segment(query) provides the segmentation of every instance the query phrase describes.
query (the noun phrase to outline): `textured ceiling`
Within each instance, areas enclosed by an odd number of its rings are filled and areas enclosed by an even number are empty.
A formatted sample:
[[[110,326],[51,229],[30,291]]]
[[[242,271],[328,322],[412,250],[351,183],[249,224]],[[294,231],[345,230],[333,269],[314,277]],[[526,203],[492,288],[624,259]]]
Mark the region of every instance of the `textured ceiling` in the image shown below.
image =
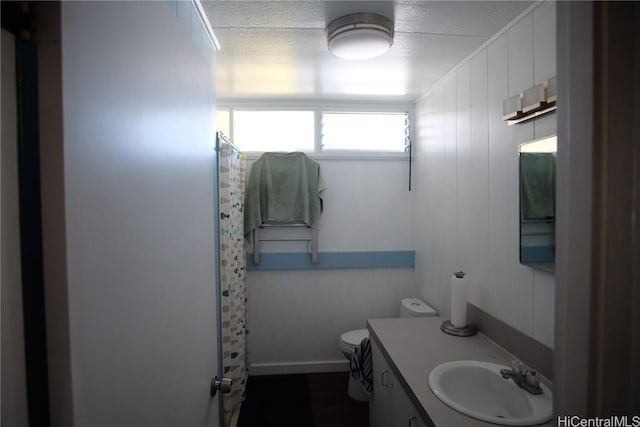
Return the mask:
[[[239,1],[235,0],[215,1],[204,0],[202,3],[221,46],[217,59],[217,94],[222,99],[257,99],[264,98],[381,100],[390,101],[412,100],[420,96],[438,79],[532,4],[528,1],[316,1]],[[327,49],[325,27],[332,20],[345,14],[371,11],[393,18],[395,25],[395,37],[393,47],[380,57],[363,61],[349,61],[334,57]]]

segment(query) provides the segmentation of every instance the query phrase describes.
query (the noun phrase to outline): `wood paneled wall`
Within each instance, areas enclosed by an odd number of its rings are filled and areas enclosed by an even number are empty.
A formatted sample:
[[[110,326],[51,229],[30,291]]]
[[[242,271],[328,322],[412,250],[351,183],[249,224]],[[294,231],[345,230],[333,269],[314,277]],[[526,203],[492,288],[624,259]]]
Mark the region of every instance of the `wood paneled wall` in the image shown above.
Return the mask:
[[[483,47],[440,80],[416,105],[417,139],[414,205],[416,264],[416,280],[423,298],[446,316],[450,311],[450,278],[454,270],[466,271],[470,287],[469,300],[480,308],[549,346],[553,347],[554,275],[519,264],[518,144],[556,133],[555,113],[509,127],[502,119],[502,101],[556,74],[555,41],[555,3],[545,1],[493,38]]]

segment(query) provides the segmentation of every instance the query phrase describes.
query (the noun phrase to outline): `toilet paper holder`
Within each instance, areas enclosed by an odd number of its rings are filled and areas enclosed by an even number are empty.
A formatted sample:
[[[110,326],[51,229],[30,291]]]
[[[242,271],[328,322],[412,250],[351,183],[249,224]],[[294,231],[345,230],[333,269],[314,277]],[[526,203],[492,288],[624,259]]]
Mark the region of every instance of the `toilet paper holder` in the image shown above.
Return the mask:
[[[477,330],[474,325],[466,323],[466,311],[467,305],[466,288],[466,284],[464,280],[465,273],[462,271],[457,271],[453,274],[451,286],[451,320],[444,321],[441,325],[441,330],[446,333],[454,336],[463,337],[472,336],[476,334]]]
[[[446,333],[450,335],[461,337],[466,337],[475,335],[477,333],[477,329],[473,324],[468,324],[462,328],[458,328],[453,325],[450,320],[445,320],[441,325],[441,330]]]

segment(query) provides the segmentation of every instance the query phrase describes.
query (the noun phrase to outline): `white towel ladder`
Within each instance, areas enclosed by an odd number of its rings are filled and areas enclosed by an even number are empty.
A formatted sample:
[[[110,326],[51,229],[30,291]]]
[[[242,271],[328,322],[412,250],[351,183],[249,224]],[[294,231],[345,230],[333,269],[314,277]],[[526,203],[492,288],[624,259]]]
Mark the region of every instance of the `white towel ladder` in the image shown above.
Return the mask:
[[[304,241],[311,242],[311,260],[312,264],[318,264],[318,230],[310,227],[303,223],[275,223],[273,224],[263,224],[253,230],[253,264],[260,264],[260,242],[267,241]],[[263,239],[260,236],[260,229],[265,228],[270,228],[273,227],[304,227],[310,229],[311,233],[311,237],[286,237]]]

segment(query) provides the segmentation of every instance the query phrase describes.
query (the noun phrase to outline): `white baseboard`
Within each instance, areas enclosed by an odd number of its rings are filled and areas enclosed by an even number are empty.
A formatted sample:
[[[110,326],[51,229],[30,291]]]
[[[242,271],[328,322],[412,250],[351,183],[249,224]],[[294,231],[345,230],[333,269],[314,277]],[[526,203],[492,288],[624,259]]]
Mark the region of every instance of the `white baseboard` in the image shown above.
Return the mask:
[[[340,360],[338,361],[308,362],[276,363],[268,364],[251,364],[249,370],[249,375],[277,375],[290,374],[313,373],[336,372],[345,372],[349,370],[349,362],[346,360]]]

